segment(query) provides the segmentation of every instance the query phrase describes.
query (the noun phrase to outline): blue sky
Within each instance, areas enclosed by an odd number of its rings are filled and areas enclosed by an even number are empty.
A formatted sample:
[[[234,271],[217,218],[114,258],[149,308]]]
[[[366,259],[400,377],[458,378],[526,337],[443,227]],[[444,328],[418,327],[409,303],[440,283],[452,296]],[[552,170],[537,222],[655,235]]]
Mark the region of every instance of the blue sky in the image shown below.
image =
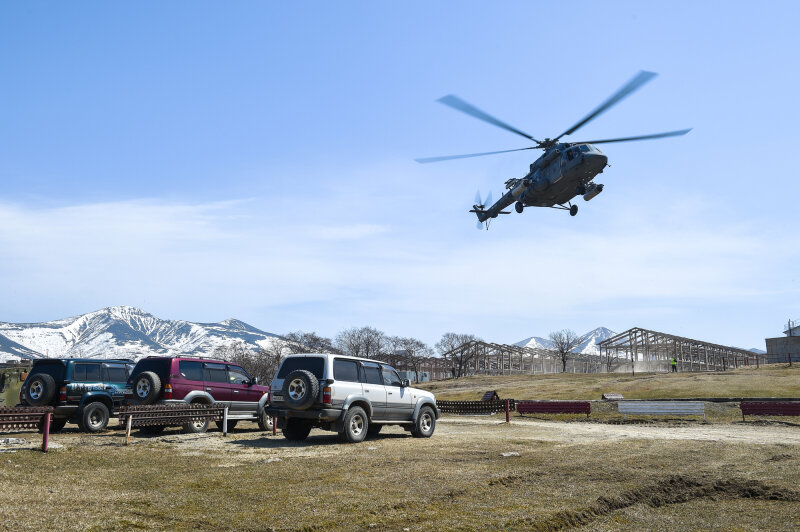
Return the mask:
[[[639,326],[730,345],[764,348],[763,338],[778,335],[787,318],[800,318],[796,151],[798,114],[798,3],[693,2],[649,3],[310,2],[277,4],[261,2],[5,3],[0,11],[0,321],[46,321],[118,304],[136,305],[161,317],[210,322],[234,316],[267,331],[312,330],[331,336],[345,327],[367,325],[434,343],[444,331],[472,332],[492,341],[511,342],[565,327],[581,332],[603,325],[617,331]],[[576,134],[572,140],[615,137],[694,127],[686,137],[605,146],[611,167],[597,180],[607,187],[573,219],[560,210],[532,209],[497,220],[489,231],[478,232],[468,211],[477,189],[500,193],[507,178],[523,176],[535,151],[419,166],[414,157],[525,147],[523,140],[434,102],[452,92],[539,138],[558,135],[642,69],[658,72],[660,77]]]

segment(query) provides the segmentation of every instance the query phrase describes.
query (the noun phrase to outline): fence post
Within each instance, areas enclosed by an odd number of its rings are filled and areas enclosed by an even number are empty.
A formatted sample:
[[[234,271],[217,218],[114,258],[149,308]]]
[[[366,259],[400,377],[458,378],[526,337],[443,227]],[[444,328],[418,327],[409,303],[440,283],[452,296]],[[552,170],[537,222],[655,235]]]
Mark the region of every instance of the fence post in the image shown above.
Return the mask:
[[[506,423],[510,423],[510,416],[509,401],[507,398],[505,401],[505,411]]]
[[[223,411],[223,427],[222,425],[223,433],[223,437],[227,436],[228,422],[228,407],[226,406]]]
[[[49,438],[51,418],[51,414],[49,412],[44,414],[43,425],[43,432],[42,451],[46,453],[48,450],[49,442]]]
[[[132,425],[132,415],[128,414],[126,422],[126,441],[125,445],[128,446],[130,443],[130,437]]]
[[[759,368],[759,360],[760,358],[757,354],[756,357],[756,366],[758,370]]]
[[[274,437],[277,433],[277,417],[273,417],[272,420],[273,427],[272,428],[272,433]]]

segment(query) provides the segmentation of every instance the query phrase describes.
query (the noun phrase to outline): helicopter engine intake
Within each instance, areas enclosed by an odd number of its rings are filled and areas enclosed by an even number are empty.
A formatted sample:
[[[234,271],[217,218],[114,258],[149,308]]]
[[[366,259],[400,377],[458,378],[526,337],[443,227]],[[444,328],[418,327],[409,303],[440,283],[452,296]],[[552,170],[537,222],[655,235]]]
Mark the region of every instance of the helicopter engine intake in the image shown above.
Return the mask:
[[[531,182],[525,179],[521,179],[512,190],[512,197],[519,198],[524,195],[528,187],[530,186]]]
[[[603,190],[604,186],[603,184],[598,184],[592,183],[587,186],[587,192],[583,196],[584,201],[589,201],[598,195]]]

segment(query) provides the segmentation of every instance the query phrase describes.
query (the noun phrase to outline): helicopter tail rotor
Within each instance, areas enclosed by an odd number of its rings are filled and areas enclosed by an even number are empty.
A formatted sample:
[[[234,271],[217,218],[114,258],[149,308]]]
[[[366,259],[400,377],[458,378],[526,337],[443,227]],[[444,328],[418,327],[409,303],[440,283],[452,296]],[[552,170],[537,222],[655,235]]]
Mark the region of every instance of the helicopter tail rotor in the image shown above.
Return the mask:
[[[487,213],[487,208],[491,206],[491,200],[492,196],[490,191],[485,200],[481,200],[481,196],[479,191],[476,191],[475,202],[472,209],[468,212],[474,212],[476,215],[478,220],[475,227],[479,230],[483,229],[485,224],[485,226],[488,231],[488,227],[490,218]]]

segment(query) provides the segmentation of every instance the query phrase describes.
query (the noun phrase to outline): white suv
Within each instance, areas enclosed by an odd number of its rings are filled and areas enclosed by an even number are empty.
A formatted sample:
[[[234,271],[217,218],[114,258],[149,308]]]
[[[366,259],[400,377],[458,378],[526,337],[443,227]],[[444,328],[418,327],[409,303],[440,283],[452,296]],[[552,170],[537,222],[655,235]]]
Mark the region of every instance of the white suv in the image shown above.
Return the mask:
[[[360,442],[368,435],[376,435],[383,425],[401,425],[415,437],[431,437],[441,410],[437,408],[434,395],[429,392],[410,387],[407,379],[401,379],[393,368],[379,361],[332,354],[299,354],[285,357],[271,385],[270,405],[264,409],[267,414],[276,418],[278,425],[287,439],[297,441],[305,439],[313,427],[336,432],[347,442]]]

